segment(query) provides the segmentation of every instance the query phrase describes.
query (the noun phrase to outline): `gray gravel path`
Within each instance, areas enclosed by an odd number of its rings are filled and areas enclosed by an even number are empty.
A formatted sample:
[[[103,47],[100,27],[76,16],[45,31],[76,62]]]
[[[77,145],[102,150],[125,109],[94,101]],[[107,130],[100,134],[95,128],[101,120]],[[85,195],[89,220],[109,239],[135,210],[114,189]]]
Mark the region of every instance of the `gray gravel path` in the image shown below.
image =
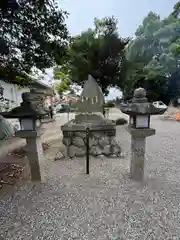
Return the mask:
[[[91,173],[89,177],[84,174],[85,167],[83,159],[77,159],[73,161],[58,161],[48,164],[48,174],[45,183],[34,186],[30,182],[20,186],[13,192],[1,197],[0,204],[0,239],[15,240],[33,240],[40,239],[45,240],[49,239],[54,240],[68,240],[75,239],[82,240],[86,239],[91,240],[116,240],[120,239],[127,240],[175,240],[180,239],[180,174],[180,149],[179,145],[180,133],[180,123],[174,122],[162,121],[154,116],[152,126],[157,127],[157,132],[156,136],[150,137],[147,142],[147,156],[145,174],[145,179],[143,183],[132,182],[129,178],[128,174],[129,168],[129,153],[130,137],[123,127],[118,127],[118,137],[125,152],[125,157],[121,159],[95,159],[91,158]]]

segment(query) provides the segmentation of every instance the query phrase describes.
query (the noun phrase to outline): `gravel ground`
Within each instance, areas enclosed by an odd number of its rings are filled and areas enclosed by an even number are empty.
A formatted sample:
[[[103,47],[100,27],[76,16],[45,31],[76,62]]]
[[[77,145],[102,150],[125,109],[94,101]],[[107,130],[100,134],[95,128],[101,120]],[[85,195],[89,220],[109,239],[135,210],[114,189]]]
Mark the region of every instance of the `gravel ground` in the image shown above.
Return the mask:
[[[130,137],[122,125],[117,128],[118,137],[125,153],[125,157],[120,159],[95,159],[91,158],[90,177],[84,174],[85,168],[84,159],[52,161],[47,159],[47,174],[46,181],[42,184],[34,185],[28,182],[15,188],[11,193],[1,196],[0,205],[0,239],[15,240],[34,240],[38,239],[47,240],[69,240],[74,239],[83,240],[85,239],[92,240],[173,240],[180,239],[180,215],[179,211],[180,203],[180,163],[179,159],[180,153],[179,141],[180,128],[179,123],[170,121],[161,121],[157,117],[153,117],[151,125],[157,129],[156,136],[150,137],[147,141],[147,150],[145,174],[145,180],[141,183],[134,182],[130,180],[128,175],[129,169],[129,155]]]

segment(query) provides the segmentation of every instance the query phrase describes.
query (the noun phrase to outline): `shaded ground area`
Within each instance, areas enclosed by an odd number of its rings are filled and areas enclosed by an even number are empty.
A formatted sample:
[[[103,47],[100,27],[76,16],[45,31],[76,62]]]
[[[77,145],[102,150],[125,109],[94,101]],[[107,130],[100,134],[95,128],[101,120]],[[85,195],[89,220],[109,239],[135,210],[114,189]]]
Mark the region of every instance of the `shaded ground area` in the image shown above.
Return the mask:
[[[179,239],[180,233],[180,217],[179,213],[180,197],[180,178],[179,174],[180,170],[180,163],[179,159],[180,153],[179,143],[180,125],[176,122],[161,121],[158,117],[152,117],[152,124],[157,130],[156,136],[150,137],[147,142],[147,154],[145,174],[145,179],[143,183],[137,183],[130,180],[128,175],[129,169],[129,157],[130,137],[122,125],[117,128],[117,136],[125,153],[125,157],[120,159],[100,159],[91,158],[90,176],[85,176],[85,160],[83,159],[52,161],[52,157],[51,148],[48,152],[46,158],[46,182],[34,185],[29,182],[22,183],[7,193],[1,194],[0,209],[0,239],[15,240],[45,239],[60,240],[77,239],[81,240],[85,239],[92,240],[120,239],[129,240],[153,240],[163,240],[167,239],[172,240]]]
[[[0,150],[1,148],[0,155],[0,189],[5,188],[7,188],[7,186],[16,184],[17,179],[28,179],[30,173],[28,164],[28,160],[26,156],[26,141],[23,139],[17,138],[13,138],[4,141],[0,141]],[[61,138],[62,140],[61,131],[61,125],[65,122],[67,121],[67,116],[63,114],[59,117],[57,117],[56,122],[52,122],[45,124],[43,124],[44,132],[42,136],[42,144],[44,152],[47,153],[48,148],[51,148],[51,153],[53,149],[54,154],[53,152],[54,156],[58,150],[57,145],[58,143],[58,147],[63,145],[62,144]],[[18,173],[22,172],[22,174]]]
[[[59,114],[55,117],[56,121],[54,122],[47,123],[43,124],[44,132],[44,133],[42,136],[42,141],[47,141],[51,142],[56,140],[61,137],[61,125],[67,122],[68,118],[68,115],[63,113],[61,114]],[[14,138],[6,140],[0,141],[0,163],[3,156],[4,156],[15,149],[21,147],[25,145],[26,143],[24,139],[16,138],[14,136]],[[74,113],[71,113],[69,117],[69,119],[72,119],[74,117]]]

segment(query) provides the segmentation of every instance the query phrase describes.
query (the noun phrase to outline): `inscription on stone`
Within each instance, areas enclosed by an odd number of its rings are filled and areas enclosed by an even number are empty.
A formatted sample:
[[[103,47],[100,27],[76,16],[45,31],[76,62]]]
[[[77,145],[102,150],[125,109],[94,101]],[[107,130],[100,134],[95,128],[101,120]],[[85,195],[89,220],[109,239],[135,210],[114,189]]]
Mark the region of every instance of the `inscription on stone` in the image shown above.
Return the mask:
[[[142,148],[137,148],[139,149],[135,148],[134,151],[136,155],[140,157],[143,156],[144,156],[144,149]]]

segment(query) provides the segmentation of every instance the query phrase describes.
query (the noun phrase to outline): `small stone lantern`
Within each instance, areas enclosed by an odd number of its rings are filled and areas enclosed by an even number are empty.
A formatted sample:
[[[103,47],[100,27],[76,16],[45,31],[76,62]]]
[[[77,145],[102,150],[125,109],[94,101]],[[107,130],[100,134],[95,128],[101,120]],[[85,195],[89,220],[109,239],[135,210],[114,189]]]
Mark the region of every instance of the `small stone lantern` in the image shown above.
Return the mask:
[[[146,97],[146,92],[144,88],[139,88],[134,91],[134,95],[131,103],[121,105],[121,111],[126,114],[129,115],[129,127],[128,125],[127,130],[131,135],[131,161],[130,170],[131,178],[135,180],[142,180],[144,176],[144,167],[145,151],[146,137],[150,136],[155,135],[155,129],[150,128],[150,116],[153,115],[159,115],[164,113],[167,109],[162,109],[154,107],[151,103],[149,103]]]
[[[16,136],[21,138],[25,138],[27,143],[27,153],[29,161],[31,172],[31,177],[32,181],[39,181],[42,179],[41,172],[40,168],[41,168],[43,153],[42,147],[41,136],[43,132],[41,128],[41,117],[47,113],[42,109],[39,109],[33,102],[31,99],[31,93],[27,92],[26,92],[21,95],[23,96],[22,97],[23,101],[20,106],[13,109],[9,112],[4,112],[0,113],[6,118],[18,118],[20,122],[21,129],[20,130],[16,132]]]

